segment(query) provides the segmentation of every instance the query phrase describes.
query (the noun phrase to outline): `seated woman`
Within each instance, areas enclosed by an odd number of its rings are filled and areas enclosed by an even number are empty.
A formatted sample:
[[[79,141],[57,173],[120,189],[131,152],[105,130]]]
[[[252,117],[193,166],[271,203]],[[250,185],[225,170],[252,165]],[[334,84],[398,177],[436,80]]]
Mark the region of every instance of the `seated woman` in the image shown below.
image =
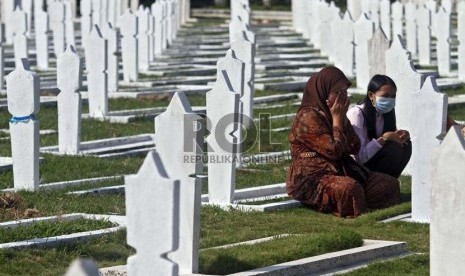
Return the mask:
[[[347,118],[346,114],[349,104],[347,89],[351,84],[342,71],[335,67],[327,67],[311,77],[306,86],[302,100],[301,106],[293,122],[289,136],[292,159],[292,164],[289,169],[286,183],[288,195],[310,207],[322,212],[330,212],[340,217],[355,217],[359,215],[367,208],[371,209],[388,207],[399,202],[399,183],[397,179],[391,176],[362,169],[350,156],[350,154],[357,154],[360,147],[360,141]]]
[[[367,94],[364,101],[348,110],[347,116],[359,138],[361,143],[360,151],[354,155],[357,162],[366,166],[371,170],[391,175],[396,178],[398,178],[406,166],[410,159],[412,151],[412,146],[410,140],[409,132],[405,130],[400,130],[396,129],[395,102],[396,92],[397,88],[393,80],[387,76],[383,75],[376,75],[369,81]]]

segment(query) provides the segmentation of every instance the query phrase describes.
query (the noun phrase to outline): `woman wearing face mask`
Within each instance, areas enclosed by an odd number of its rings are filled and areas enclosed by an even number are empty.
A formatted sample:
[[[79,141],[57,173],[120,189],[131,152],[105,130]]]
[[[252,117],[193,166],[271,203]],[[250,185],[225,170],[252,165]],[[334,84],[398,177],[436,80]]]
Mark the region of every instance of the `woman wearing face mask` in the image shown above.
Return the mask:
[[[377,172],[368,171],[355,162],[350,155],[358,153],[360,146],[360,141],[346,116],[347,110],[350,102],[347,95],[347,89],[351,84],[342,71],[335,67],[330,66],[322,69],[319,73],[312,75],[307,84],[304,91],[301,105],[292,125],[289,136],[292,159],[292,163],[289,169],[286,183],[287,193],[293,198],[300,201],[305,205],[322,212],[332,213],[340,217],[356,217],[367,209],[386,208],[399,202],[399,183],[397,179],[391,176]]]
[[[356,161],[372,170],[390,175],[394,177],[398,178],[406,166],[411,156],[412,148],[408,130],[397,130],[396,125],[395,108],[396,86],[393,80],[387,76],[383,75],[375,75],[369,82],[367,94],[364,101],[348,110],[347,116],[351,123],[361,142],[361,147],[359,152],[355,156]]]

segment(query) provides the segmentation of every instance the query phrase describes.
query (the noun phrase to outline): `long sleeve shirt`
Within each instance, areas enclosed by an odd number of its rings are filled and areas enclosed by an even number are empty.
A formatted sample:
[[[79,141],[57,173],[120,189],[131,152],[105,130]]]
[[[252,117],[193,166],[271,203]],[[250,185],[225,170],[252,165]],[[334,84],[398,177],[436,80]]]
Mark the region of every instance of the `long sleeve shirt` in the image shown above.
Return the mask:
[[[369,160],[383,147],[375,138],[369,140],[368,132],[364,116],[362,110],[365,104],[360,104],[362,105],[357,105],[349,109],[347,113],[347,116],[360,140],[361,146],[358,154],[353,155],[356,161],[362,164],[366,163]],[[376,134],[379,138],[383,133],[384,124],[384,120],[383,116],[377,113],[376,118]]]

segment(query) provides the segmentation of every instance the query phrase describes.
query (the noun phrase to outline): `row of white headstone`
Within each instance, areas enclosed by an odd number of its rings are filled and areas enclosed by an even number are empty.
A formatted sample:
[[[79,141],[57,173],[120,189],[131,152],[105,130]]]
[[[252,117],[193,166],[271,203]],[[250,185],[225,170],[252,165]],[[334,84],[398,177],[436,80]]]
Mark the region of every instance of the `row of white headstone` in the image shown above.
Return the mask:
[[[355,53],[357,68],[357,83],[363,83],[360,87],[365,89],[371,76],[378,73],[390,76],[395,82],[397,86],[396,114],[397,120],[397,128],[410,130],[413,147],[411,160],[405,171],[412,175],[412,220],[419,222],[429,222],[431,210],[430,203],[431,174],[432,168],[430,160],[432,150],[439,147],[441,142],[438,137],[444,136],[447,114],[447,96],[439,92],[434,78],[430,77],[426,78],[414,69],[411,55],[405,46],[401,35],[395,36],[389,49],[389,41],[380,28],[375,32],[375,25],[365,14],[354,25]],[[337,37],[344,41],[342,30],[341,34]],[[336,44],[341,48],[341,42]]]
[[[226,57],[218,60],[217,67],[217,79],[212,90],[206,93],[207,105],[207,120],[203,119],[193,112],[184,94],[175,93],[167,110],[155,118],[155,143],[158,151],[149,153],[137,175],[126,177],[126,207],[128,219],[128,244],[136,248],[137,254],[128,258],[128,271],[130,275],[174,275],[197,272],[198,267],[201,191],[201,180],[194,177],[202,173],[203,161],[204,127],[191,127],[205,124],[210,133],[206,139],[208,147],[208,178],[209,202],[216,205],[231,205],[234,199],[236,161],[240,134],[241,98],[242,92],[246,84],[244,76],[247,65],[236,57],[235,51],[231,49],[227,52]],[[156,220],[146,220],[147,216],[156,217]],[[173,126],[173,121],[180,122]]]
[[[370,18],[368,14],[362,14],[356,22],[352,21],[350,13],[346,12],[342,19],[339,14],[339,9],[333,5],[322,1],[310,1],[296,0],[293,8],[294,14],[294,25],[297,31],[302,32],[304,37],[308,38],[316,47],[321,49],[322,53],[328,55],[329,59],[347,75],[352,77],[356,71],[357,87],[364,89],[375,69],[370,67],[368,63],[369,58],[366,54],[368,49],[367,43],[373,36],[375,29],[382,28],[382,32],[388,40],[391,36],[391,24],[378,24]],[[417,7],[412,2],[405,3],[406,17],[405,35],[407,42],[407,47],[415,56],[418,51],[420,65],[432,65],[431,29],[436,26],[437,48],[436,46],[438,72],[440,76],[451,76],[451,16],[445,7],[439,8],[433,17],[430,9],[425,5]],[[465,5],[463,1],[457,5],[458,15],[458,37],[460,44],[458,53],[459,65],[458,75],[460,79],[465,79],[465,39],[460,32],[465,27]],[[403,28],[402,16],[403,5],[398,2],[392,4],[393,16],[397,21],[392,22],[393,35],[404,33]],[[311,16],[304,16],[307,12]],[[355,51],[355,60],[352,58]],[[329,36],[325,34],[333,33]]]

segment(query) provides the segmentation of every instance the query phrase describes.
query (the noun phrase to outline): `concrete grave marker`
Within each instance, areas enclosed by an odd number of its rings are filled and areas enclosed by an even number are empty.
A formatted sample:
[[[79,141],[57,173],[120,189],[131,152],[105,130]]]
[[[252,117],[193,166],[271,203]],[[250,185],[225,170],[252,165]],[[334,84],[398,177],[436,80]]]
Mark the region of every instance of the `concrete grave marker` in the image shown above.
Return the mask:
[[[33,4],[33,0],[21,0],[21,7],[26,14],[27,20],[26,19],[27,25],[26,37],[31,38],[32,22]]]
[[[374,23],[374,27],[375,29],[379,27],[380,23],[380,17],[379,12],[380,6],[379,8],[380,2],[381,1],[369,1],[369,11],[370,9],[369,15],[369,19]]]
[[[240,40],[231,44],[231,48],[234,52],[235,57],[245,63],[244,74],[243,94],[239,97],[242,104],[242,119],[241,121],[246,128],[249,128],[253,123],[253,105],[254,85],[255,65],[254,61],[255,55],[255,44],[253,44],[248,41],[242,40],[241,42]]]
[[[386,52],[389,48],[389,41],[381,28],[378,28],[373,35],[373,37],[369,40],[368,45],[369,70],[369,76],[373,76],[376,74],[385,74],[386,70],[386,61],[385,63]]]
[[[99,270],[97,264],[91,259],[77,259],[71,264],[66,273],[64,276],[99,276]]]
[[[85,49],[86,45],[85,44],[90,34],[91,29],[92,25],[92,0],[81,0],[80,4],[81,20],[81,30],[82,42]]]
[[[438,2],[437,4],[436,0],[428,0],[423,3],[419,3],[419,6],[424,6],[429,10],[431,11],[431,25],[430,27],[432,36],[436,36],[437,34],[436,16],[437,12]]]
[[[134,81],[138,80],[139,67],[138,65],[139,61],[138,54],[138,41],[136,37],[138,33],[138,19],[128,8],[125,13],[120,17],[120,30],[122,38],[121,40],[122,54],[123,70],[124,80],[127,82]]]
[[[50,26],[53,33],[53,37],[54,53],[56,57],[57,57],[64,52],[65,48],[65,6],[63,2],[56,1],[51,5],[49,10],[50,22]]]
[[[41,9],[37,9],[35,15],[35,35],[36,49],[37,67],[41,69],[49,69],[49,57],[48,53],[49,43],[48,38],[49,22],[49,18],[47,13]]]
[[[427,66],[431,64],[431,22],[432,24],[431,15],[431,11],[425,6],[423,5],[418,8],[417,14],[418,46],[419,60],[419,64],[423,66]]]
[[[340,40],[339,47],[335,47],[335,54],[337,58],[335,62],[339,68],[343,71],[345,75],[349,77],[353,77],[354,75],[354,23],[349,13],[350,12],[346,12],[343,17],[338,29],[339,38]]]
[[[212,90],[206,93],[207,125],[210,134],[207,138],[208,147],[208,157],[210,161],[208,164],[208,180],[209,201],[214,204],[232,204],[234,199],[236,163],[234,159],[238,144],[240,127],[239,126],[240,94],[237,86],[242,84],[237,83],[237,75],[243,75],[244,63],[236,59],[232,55],[232,51],[228,51],[226,57],[218,60],[217,67],[217,80]]]
[[[150,20],[150,15],[149,11],[142,6],[140,6],[136,14],[138,21],[138,26],[137,35],[138,45],[139,71],[147,71],[149,68],[149,38],[150,38],[148,34],[149,30]]]
[[[12,27],[13,37],[13,43],[15,60],[18,64],[22,58],[28,58],[28,52],[27,35],[26,37],[27,29],[27,16],[25,12],[21,8],[17,7],[10,18]]]
[[[355,53],[356,78],[357,82],[357,87],[364,89],[366,88],[371,78],[369,70],[369,62],[367,54],[368,50],[368,41],[372,38],[374,30],[374,23],[367,18],[366,14],[361,16],[359,20],[354,23],[354,31]]]
[[[405,24],[407,49],[409,50],[412,55],[412,56],[416,57],[418,53],[418,44],[417,40],[418,36],[417,32],[416,13],[417,13],[416,6],[415,4],[411,2],[407,2],[404,7],[405,7]]]
[[[102,1],[100,0],[92,0],[92,24],[94,25],[98,25],[100,26],[102,22],[101,15],[102,17],[102,11],[101,13],[102,7]]]
[[[465,161],[465,142],[459,125],[451,128],[444,139],[440,147],[436,152],[433,161],[431,196],[430,248],[430,272],[432,276],[445,275],[461,275],[465,269],[465,265],[464,258],[462,253],[465,249],[464,226],[463,222],[465,218],[464,210],[465,210],[464,192],[462,187],[465,176],[465,172],[462,168]]]
[[[440,76],[450,76],[451,72],[451,52],[450,48],[451,34],[451,23],[450,14],[444,8],[440,8],[436,16],[437,24],[437,46],[436,50],[437,54],[438,70]]]
[[[413,127],[413,110],[412,106],[416,100],[416,99],[413,93],[420,90],[424,80],[422,75],[415,70],[409,53],[406,49],[400,36],[394,37],[394,39],[390,48],[386,53],[386,74],[393,79],[396,84],[397,89],[396,100],[396,118],[397,128],[412,131]],[[408,164],[404,172],[411,175],[411,164]]]
[[[441,0],[441,8],[442,8],[449,14],[453,13],[452,12],[452,7],[453,5],[451,0]]]
[[[114,29],[111,24],[108,22],[102,26],[101,31],[103,37],[107,40],[108,50],[108,71],[107,69],[108,77],[108,91],[113,92],[118,91],[119,87],[119,73],[118,52],[119,34],[118,30]]]
[[[162,161],[159,156],[155,151],[150,151],[137,174],[125,177],[126,208],[127,224],[127,243],[135,249],[137,253],[128,258],[128,275],[178,275],[178,269],[177,264],[167,258],[167,254],[175,251],[179,245],[179,215],[180,193],[179,181],[171,178],[167,175]]]
[[[418,222],[430,222],[430,196],[432,169],[431,163],[433,150],[440,147],[440,141],[437,137],[445,133],[447,110],[447,96],[440,92],[433,77],[429,76],[426,79],[419,93],[415,93],[412,109],[413,116],[412,119],[412,129],[411,133],[412,145],[412,158],[410,162],[412,169],[412,220]]]
[[[5,25],[2,23],[0,23],[0,90],[2,90],[5,88],[4,84],[5,64],[5,51],[4,47],[5,37]]]
[[[380,0],[379,5],[380,11],[379,9],[380,15],[380,25],[385,34],[387,39],[390,40],[391,38],[391,4],[389,0]]]
[[[5,30],[6,44],[11,45],[13,44],[13,30],[14,26],[10,23],[11,21],[11,17],[15,9],[15,0],[2,0],[1,2],[2,14],[2,21],[5,25]]]
[[[401,2],[397,1],[393,3],[392,2],[391,9],[392,13],[391,18],[392,16],[392,33],[394,37],[398,34],[402,36],[403,36],[403,5]]]
[[[155,24],[154,46],[155,50],[155,54],[156,56],[161,54],[163,50],[163,40],[165,39],[163,35],[163,11],[161,1],[156,1],[151,7],[152,15],[154,16]]]
[[[202,118],[193,111],[184,93],[175,93],[166,111],[155,118],[155,143],[157,147],[157,152],[162,160],[164,160],[165,168],[168,176],[179,178],[180,184],[180,216],[179,231],[180,237],[179,246],[179,250],[169,255],[170,259],[177,263],[181,274],[190,274],[198,272],[199,252],[200,225],[201,187],[202,179],[190,177],[202,173],[203,167],[203,161],[196,158],[202,156],[203,134],[202,127],[198,131],[192,127],[201,124]],[[174,125],[173,122],[179,122]]]
[[[60,90],[57,101],[58,101],[58,131],[59,149],[60,153],[69,154],[76,154],[79,152],[81,128],[81,96],[79,92],[82,81],[82,67],[81,60],[71,44],[67,49],[64,54],[60,55],[57,61],[57,86]]]
[[[386,51],[386,74],[393,79],[397,86],[396,103],[396,120],[398,129],[405,129],[410,131],[412,128],[411,119],[413,115],[412,110],[412,106],[414,101],[412,92],[419,91],[424,80],[422,75],[415,70],[409,53],[404,45],[401,36],[395,37],[389,50]]]
[[[465,81],[465,1],[460,1],[457,5],[457,37],[459,42],[458,49],[458,76],[460,80]]]
[[[362,13],[361,6],[361,0],[347,0],[347,9],[354,20],[356,20],[360,17]]]
[[[95,25],[88,39],[87,46],[85,50],[86,64],[86,68],[88,73],[87,77],[89,104],[89,115],[92,117],[104,117],[108,112],[108,78],[107,74],[108,62],[108,45],[106,40],[102,37],[99,26]]]
[[[39,76],[35,73],[30,71],[27,59],[22,59],[17,65],[16,69],[6,77],[7,87],[8,110],[12,117],[9,124],[10,131],[13,166],[14,188],[20,190],[37,191],[39,187],[39,130],[40,122],[34,118],[39,111],[40,107],[40,83]]]
[[[74,23],[73,18],[74,18],[73,13],[72,3],[68,1],[66,1],[65,3],[64,1],[65,7],[65,21],[64,19],[65,25],[65,31],[66,45],[75,45]]]

